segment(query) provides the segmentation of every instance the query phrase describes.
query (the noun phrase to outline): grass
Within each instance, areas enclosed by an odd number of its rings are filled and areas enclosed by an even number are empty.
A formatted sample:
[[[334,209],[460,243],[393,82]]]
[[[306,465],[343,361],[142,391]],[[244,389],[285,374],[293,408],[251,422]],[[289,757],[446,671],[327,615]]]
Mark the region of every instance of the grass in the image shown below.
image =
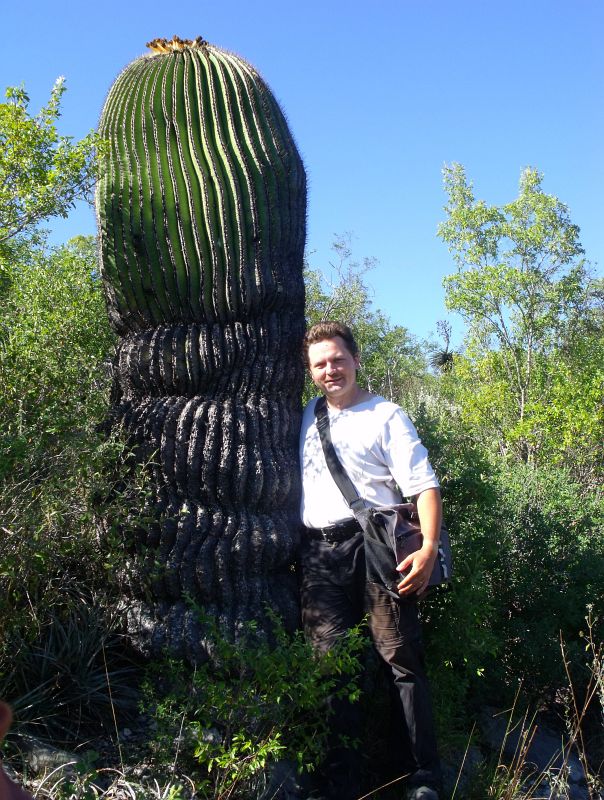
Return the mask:
[[[26,782],[35,797],[50,800],[178,800],[229,800],[258,798],[266,787],[270,765],[279,758],[279,750],[267,751],[267,759],[262,760],[262,748],[250,734],[250,716],[239,720],[239,734],[234,733],[234,740],[241,742],[241,731],[247,727],[243,748],[222,749],[222,762],[214,749],[211,763],[195,757],[194,741],[199,745],[201,734],[218,730],[230,712],[236,693],[242,691],[249,676],[245,671],[234,675],[232,687],[218,677],[209,696],[223,718],[215,721],[216,728],[198,727],[203,721],[185,707],[182,699],[212,681],[211,672],[190,674],[182,695],[175,695],[172,686],[160,710],[157,697],[153,712],[162,723],[146,718],[147,728],[136,742],[123,741],[123,708],[117,704],[120,693],[116,688],[124,676],[120,669],[112,670],[110,658],[105,669],[100,665],[86,675],[92,679],[88,696],[93,707],[102,700],[94,712],[83,703],[81,688],[73,691],[68,704],[62,681],[58,682],[57,695],[47,687],[36,698],[47,709],[48,701],[57,702],[54,713],[45,718],[41,708],[28,719],[22,717],[17,730],[22,730],[34,720],[41,730],[65,730],[71,717],[58,720],[68,707],[85,716],[77,722],[77,732],[84,732],[93,716],[112,740],[112,749],[104,757],[89,752]],[[599,800],[603,787],[585,739],[586,722],[595,715],[599,723],[604,723],[604,654],[602,644],[594,639],[592,619],[588,617],[584,636],[590,679],[580,701],[573,689],[571,672],[563,643],[561,650],[568,676],[567,735],[560,763],[537,770],[530,760],[530,748],[537,731],[535,716],[526,712],[518,718],[516,703],[510,710],[504,739],[493,763],[483,762],[465,780],[461,780],[465,757],[459,767],[458,780],[446,800],[544,800],[569,798],[568,767],[571,752],[577,752],[585,770],[590,800]],[[63,623],[51,640],[56,647],[51,656],[46,643],[43,669],[56,668],[58,652],[72,651],[76,637]],[[365,800],[400,796],[400,783],[396,780],[364,795]],[[246,758],[256,759],[255,768],[241,780],[231,780],[233,766]],[[87,650],[85,642],[79,653],[93,656],[92,664],[101,653],[114,654],[112,649],[104,651],[101,642]],[[259,711],[251,727],[274,735],[275,727],[261,729]],[[511,736],[516,743],[511,756],[506,755]],[[30,697],[24,708],[33,711],[35,697]],[[109,691],[105,695],[98,686],[102,680]],[[183,673],[175,674],[178,682],[183,681]],[[468,740],[467,754],[475,731]],[[231,714],[229,724],[237,721]]]

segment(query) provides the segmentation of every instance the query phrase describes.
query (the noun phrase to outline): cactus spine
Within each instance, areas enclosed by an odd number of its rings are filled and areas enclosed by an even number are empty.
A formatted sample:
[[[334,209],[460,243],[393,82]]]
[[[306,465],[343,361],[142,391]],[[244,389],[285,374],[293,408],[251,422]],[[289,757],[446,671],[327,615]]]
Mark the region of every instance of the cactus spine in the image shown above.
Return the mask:
[[[306,197],[304,169],[280,108],[265,83],[247,62],[204,42],[175,39],[150,42],[154,54],[135,60],[119,75],[109,93],[101,116],[100,133],[111,144],[96,196],[102,270],[110,319],[120,338],[115,365],[118,400],[114,412],[137,446],[141,458],[153,457],[156,521],[142,531],[138,559],[141,576],[139,625],[146,630],[146,648],[169,646],[193,659],[204,658],[203,633],[184,601],[188,595],[217,617],[226,632],[236,636],[242,622],[253,618],[267,626],[265,603],[277,608],[291,625],[297,624],[297,600],[290,569],[297,538],[297,438],[303,370],[298,353],[304,326],[302,262],[305,237]],[[152,587],[152,604],[142,604],[144,578]]]

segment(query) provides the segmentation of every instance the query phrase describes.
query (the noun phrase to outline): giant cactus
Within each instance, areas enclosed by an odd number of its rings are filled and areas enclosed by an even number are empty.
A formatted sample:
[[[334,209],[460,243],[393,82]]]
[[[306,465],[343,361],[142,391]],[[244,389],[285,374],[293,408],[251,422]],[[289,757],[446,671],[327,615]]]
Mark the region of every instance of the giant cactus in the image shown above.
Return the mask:
[[[298,353],[304,325],[302,264],[305,235],[306,197],[304,169],[280,107],[257,72],[245,61],[204,42],[175,39],[150,42],[153,53],[135,60],[116,78],[103,109],[99,132],[110,144],[96,195],[102,270],[110,318],[120,338],[115,363],[117,393],[114,416],[126,429],[141,459],[149,459],[153,465],[154,509],[151,522],[143,526],[135,560],[141,580],[137,592],[142,641],[152,650],[166,646],[195,660],[205,656],[203,628],[186,601],[189,596],[217,619],[225,633],[234,637],[248,619],[257,619],[261,629],[268,627],[266,604],[279,611],[291,626],[297,623],[297,600],[291,565],[297,538],[298,486],[296,444],[303,368]]]

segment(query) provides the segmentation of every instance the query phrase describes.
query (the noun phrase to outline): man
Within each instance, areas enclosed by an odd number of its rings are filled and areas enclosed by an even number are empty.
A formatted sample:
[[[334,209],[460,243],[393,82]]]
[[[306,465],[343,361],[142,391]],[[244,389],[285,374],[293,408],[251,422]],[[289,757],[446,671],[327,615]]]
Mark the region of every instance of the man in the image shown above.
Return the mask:
[[[378,653],[390,669],[400,707],[404,740],[400,743],[408,767],[407,796],[410,800],[437,800],[440,774],[428,684],[424,666],[420,626],[415,598],[427,585],[437,553],[441,516],[441,502],[438,482],[411,421],[398,406],[359,387],[356,377],[359,361],[358,349],[349,327],[336,322],[322,322],[310,328],[305,338],[304,351],[312,381],[326,398],[333,444],[337,455],[362,498],[373,507],[402,502],[401,494],[416,499],[424,546],[399,564],[398,601],[379,584],[366,581],[362,531],[328,470],[315,421],[316,398],[307,405],[303,417],[300,446],[302,477],[301,515],[305,528],[300,556],[302,613],[305,632],[318,652],[325,652],[368,612],[369,629]],[[339,800],[353,800],[359,796],[359,754],[335,742],[327,760],[321,796]],[[351,705],[336,700],[331,719],[335,738],[358,736],[358,711]]]

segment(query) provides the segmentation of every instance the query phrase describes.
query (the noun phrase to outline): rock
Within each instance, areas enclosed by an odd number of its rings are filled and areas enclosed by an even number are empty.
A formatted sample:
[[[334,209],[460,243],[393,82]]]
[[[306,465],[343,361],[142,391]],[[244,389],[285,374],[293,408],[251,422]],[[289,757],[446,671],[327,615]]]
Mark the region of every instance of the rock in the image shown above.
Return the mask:
[[[18,738],[21,755],[24,765],[28,767],[32,772],[36,774],[50,771],[59,767],[63,767],[68,771],[74,771],[76,765],[81,764],[81,759],[73,753],[53,747],[29,735],[20,735]]]
[[[467,750],[453,752],[449,756],[442,764],[443,778],[443,787],[445,791],[445,797],[450,796],[457,784],[455,796],[460,798],[464,796],[464,791],[469,781],[484,761],[484,757],[479,748],[474,745],[470,745]]]

